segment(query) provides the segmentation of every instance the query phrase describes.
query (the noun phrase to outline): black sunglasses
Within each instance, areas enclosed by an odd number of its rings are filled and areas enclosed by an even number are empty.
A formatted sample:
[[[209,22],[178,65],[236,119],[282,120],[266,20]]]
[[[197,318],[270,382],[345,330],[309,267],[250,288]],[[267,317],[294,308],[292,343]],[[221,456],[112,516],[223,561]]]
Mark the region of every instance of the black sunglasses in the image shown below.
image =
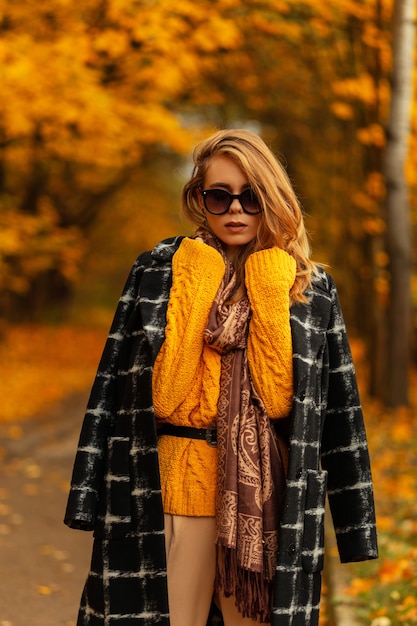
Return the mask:
[[[227,191],[222,189],[214,189],[202,190],[200,189],[203,199],[205,208],[212,214],[217,215],[222,215],[228,211],[234,199],[238,199],[244,212],[248,214],[258,214],[263,211],[258,198],[252,190],[248,189],[239,194],[231,194]]]

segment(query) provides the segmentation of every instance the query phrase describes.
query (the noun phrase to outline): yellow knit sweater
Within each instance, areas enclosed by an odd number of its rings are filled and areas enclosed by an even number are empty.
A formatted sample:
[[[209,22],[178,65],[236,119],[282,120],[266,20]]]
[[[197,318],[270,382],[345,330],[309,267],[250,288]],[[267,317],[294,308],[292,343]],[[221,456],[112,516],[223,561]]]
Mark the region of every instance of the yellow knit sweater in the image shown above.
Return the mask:
[[[155,363],[153,378],[153,396],[155,413],[158,421],[203,428],[216,421],[220,384],[221,356],[204,343],[203,334],[211,307],[222,280],[225,268],[223,259],[217,251],[200,241],[185,238],[173,258],[173,281],[167,313],[166,338]],[[264,402],[269,416],[273,418],[287,415],[291,406],[292,386],[292,357],[289,321],[289,291],[295,276],[295,260],[282,250],[275,248],[252,254],[246,264],[246,281],[252,312],[248,343],[248,360],[254,383]],[[215,516],[217,465],[217,451],[204,441],[163,435],[159,440],[159,458],[164,512],[172,514],[194,516]]]

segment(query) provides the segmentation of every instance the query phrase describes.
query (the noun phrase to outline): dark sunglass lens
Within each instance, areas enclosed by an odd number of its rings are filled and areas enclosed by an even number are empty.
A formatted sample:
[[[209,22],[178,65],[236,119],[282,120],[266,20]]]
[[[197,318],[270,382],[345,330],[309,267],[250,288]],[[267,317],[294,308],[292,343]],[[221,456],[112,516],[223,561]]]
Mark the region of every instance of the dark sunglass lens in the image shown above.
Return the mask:
[[[251,190],[246,190],[241,195],[241,203],[245,210],[249,213],[258,213],[260,210],[260,205],[259,201],[257,197]]]
[[[230,196],[228,192],[221,190],[213,189],[215,190],[209,190],[205,192],[206,207],[211,212],[220,214],[226,212],[229,206],[230,202]]]

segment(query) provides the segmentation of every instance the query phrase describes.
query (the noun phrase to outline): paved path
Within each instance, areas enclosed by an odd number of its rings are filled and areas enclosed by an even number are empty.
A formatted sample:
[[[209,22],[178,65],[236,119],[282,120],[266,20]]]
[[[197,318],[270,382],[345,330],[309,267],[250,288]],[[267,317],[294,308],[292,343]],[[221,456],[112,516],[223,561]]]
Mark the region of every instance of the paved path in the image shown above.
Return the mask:
[[[0,626],[75,626],[78,605],[89,564],[92,540],[92,534],[68,529],[62,522],[75,450],[86,400],[86,396],[78,396],[51,411],[43,418],[24,425],[2,426],[0,430],[0,446],[3,456],[0,467]]]

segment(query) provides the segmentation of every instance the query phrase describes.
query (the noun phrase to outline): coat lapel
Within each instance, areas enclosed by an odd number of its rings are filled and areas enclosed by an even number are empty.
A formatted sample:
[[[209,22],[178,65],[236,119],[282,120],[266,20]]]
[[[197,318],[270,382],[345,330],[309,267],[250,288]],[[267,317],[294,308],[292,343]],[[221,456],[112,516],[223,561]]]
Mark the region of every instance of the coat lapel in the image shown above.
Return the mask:
[[[177,237],[165,240],[158,244],[151,253],[152,259],[152,263],[149,267],[145,269],[142,279],[139,294],[139,305],[143,328],[152,350],[152,362],[154,362],[165,338],[165,330],[167,309],[170,291],[172,284],[172,258],[184,237]]]

